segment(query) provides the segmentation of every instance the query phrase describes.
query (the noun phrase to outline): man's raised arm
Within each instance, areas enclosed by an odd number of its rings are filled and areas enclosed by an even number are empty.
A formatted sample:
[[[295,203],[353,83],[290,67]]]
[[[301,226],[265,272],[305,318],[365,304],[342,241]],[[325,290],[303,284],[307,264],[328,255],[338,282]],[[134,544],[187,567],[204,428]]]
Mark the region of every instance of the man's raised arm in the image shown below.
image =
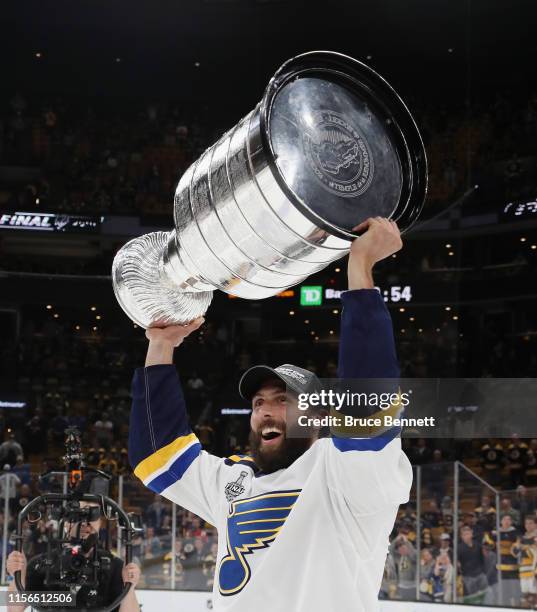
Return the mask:
[[[349,256],[348,271],[349,291],[342,294],[343,309],[341,321],[338,374],[341,379],[364,379],[362,385],[365,390],[372,384],[367,379],[387,379],[398,378],[399,374],[391,318],[381,295],[374,287],[372,272],[374,264],[401,249],[402,243],[399,231],[395,222],[379,218],[366,220],[359,229],[368,230],[353,242]],[[339,489],[358,515],[378,517],[371,525],[371,536],[366,548],[378,545],[378,537],[386,538],[393,525],[396,510],[398,505],[407,501],[412,479],[412,472],[408,460],[401,450],[400,440],[396,439],[400,430],[395,427],[386,431],[380,428],[377,435],[372,427],[367,434],[350,428],[333,433],[330,448],[332,482],[334,489]],[[366,406],[360,416],[369,416],[379,408]],[[389,381],[388,385],[397,387],[397,383]]]
[[[174,349],[181,344],[186,337],[200,327],[205,319],[199,318],[185,326],[175,325],[164,328],[150,328],[145,332],[149,342],[145,366],[136,370],[132,385],[132,406],[129,431],[129,460],[135,474],[147,487],[213,523],[217,498],[217,476],[222,460],[203,451],[197,438],[190,427],[183,394],[178,375],[173,363]]]
[[[353,242],[349,256],[348,267],[348,291],[342,294],[342,308],[338,371],[339,378],[397,378],[399,374],[399,367],[396,354],[391,317],[380,293],[374,287],[372,272],[374,265],[379,261],[388,257],[402,248],[402,242],[399,230],[395,222],[378,217],[369,219],[356,229],[368,229],[362,236]]]

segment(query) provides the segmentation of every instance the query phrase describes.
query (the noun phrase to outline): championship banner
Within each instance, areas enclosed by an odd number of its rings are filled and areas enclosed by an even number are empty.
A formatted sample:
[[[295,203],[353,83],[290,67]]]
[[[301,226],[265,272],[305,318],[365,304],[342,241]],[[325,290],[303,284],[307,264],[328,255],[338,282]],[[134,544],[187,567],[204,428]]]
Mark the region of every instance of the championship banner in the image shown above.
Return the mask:
[[[26,212],[0,213],[0,229],[5,230],[21,230],[45,232],[84,233],[99,233],[104,217],[49,213]]]

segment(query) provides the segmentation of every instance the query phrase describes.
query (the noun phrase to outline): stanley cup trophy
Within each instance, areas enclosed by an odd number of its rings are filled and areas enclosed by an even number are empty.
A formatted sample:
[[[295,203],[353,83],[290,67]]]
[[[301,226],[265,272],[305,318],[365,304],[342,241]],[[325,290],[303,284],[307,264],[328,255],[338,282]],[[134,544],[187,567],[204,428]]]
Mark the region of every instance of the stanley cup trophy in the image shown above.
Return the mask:
[[[256,108],[191,165],[179,181],[174,198],[174,231],[151,233],[131,240],[118,251],[113,263],[112,277],[115,294],[126,314],[141,327],[184,324],[206,313],[215,289],[247,299],[268,298],[298,283],[349,253],[350,244],[359,234],[352,229],[370,216],[382,216],[395,220],[403,232],[409,228],[421,212],[426,192],[426,157],[422,140],[410,112],[391,86],[368,66],[343,54],[322,51],[303,54],[285,62],[272,78]]]

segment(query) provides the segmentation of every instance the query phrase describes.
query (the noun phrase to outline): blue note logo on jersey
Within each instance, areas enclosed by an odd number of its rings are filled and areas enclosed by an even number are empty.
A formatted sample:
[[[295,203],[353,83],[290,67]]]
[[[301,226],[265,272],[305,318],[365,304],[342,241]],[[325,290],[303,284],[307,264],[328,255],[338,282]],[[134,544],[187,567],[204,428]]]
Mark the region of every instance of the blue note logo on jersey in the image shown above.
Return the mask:
[[[274,540],[283,526],[300,493],[300,490],[272,492],[249,498],[232,502],[227,521],[227,554],[221,561],[218,572],[219,588],[220,593],[226,596],[233,595],[241,591],[250,579],[251,571],[247,561],[247,555],[253,554],[257,549],[267,548]]]

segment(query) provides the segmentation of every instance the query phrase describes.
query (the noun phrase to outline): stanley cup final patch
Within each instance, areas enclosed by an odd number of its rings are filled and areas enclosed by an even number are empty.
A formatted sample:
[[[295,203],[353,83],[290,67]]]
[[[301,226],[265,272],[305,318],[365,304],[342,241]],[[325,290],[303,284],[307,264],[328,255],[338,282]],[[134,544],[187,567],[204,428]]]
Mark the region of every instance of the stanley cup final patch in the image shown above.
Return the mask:
[[[227,483],[225,487],[225,493],[227,501],[230,502],[244,492],[245,488],[242,483],[247,475],[247,471],[241,471],[239,477],[234,481]]]
[[[339,113],[332,111],[324,110],[313,113],[313,120],[304,125],[305,129],[302,138],[302,143],[305,156],[312,170],[325,189],[340,196],[347,197],[355,197],[365,192],[371,184],[374,172],[374,163],[369,146],[364,136]]]

